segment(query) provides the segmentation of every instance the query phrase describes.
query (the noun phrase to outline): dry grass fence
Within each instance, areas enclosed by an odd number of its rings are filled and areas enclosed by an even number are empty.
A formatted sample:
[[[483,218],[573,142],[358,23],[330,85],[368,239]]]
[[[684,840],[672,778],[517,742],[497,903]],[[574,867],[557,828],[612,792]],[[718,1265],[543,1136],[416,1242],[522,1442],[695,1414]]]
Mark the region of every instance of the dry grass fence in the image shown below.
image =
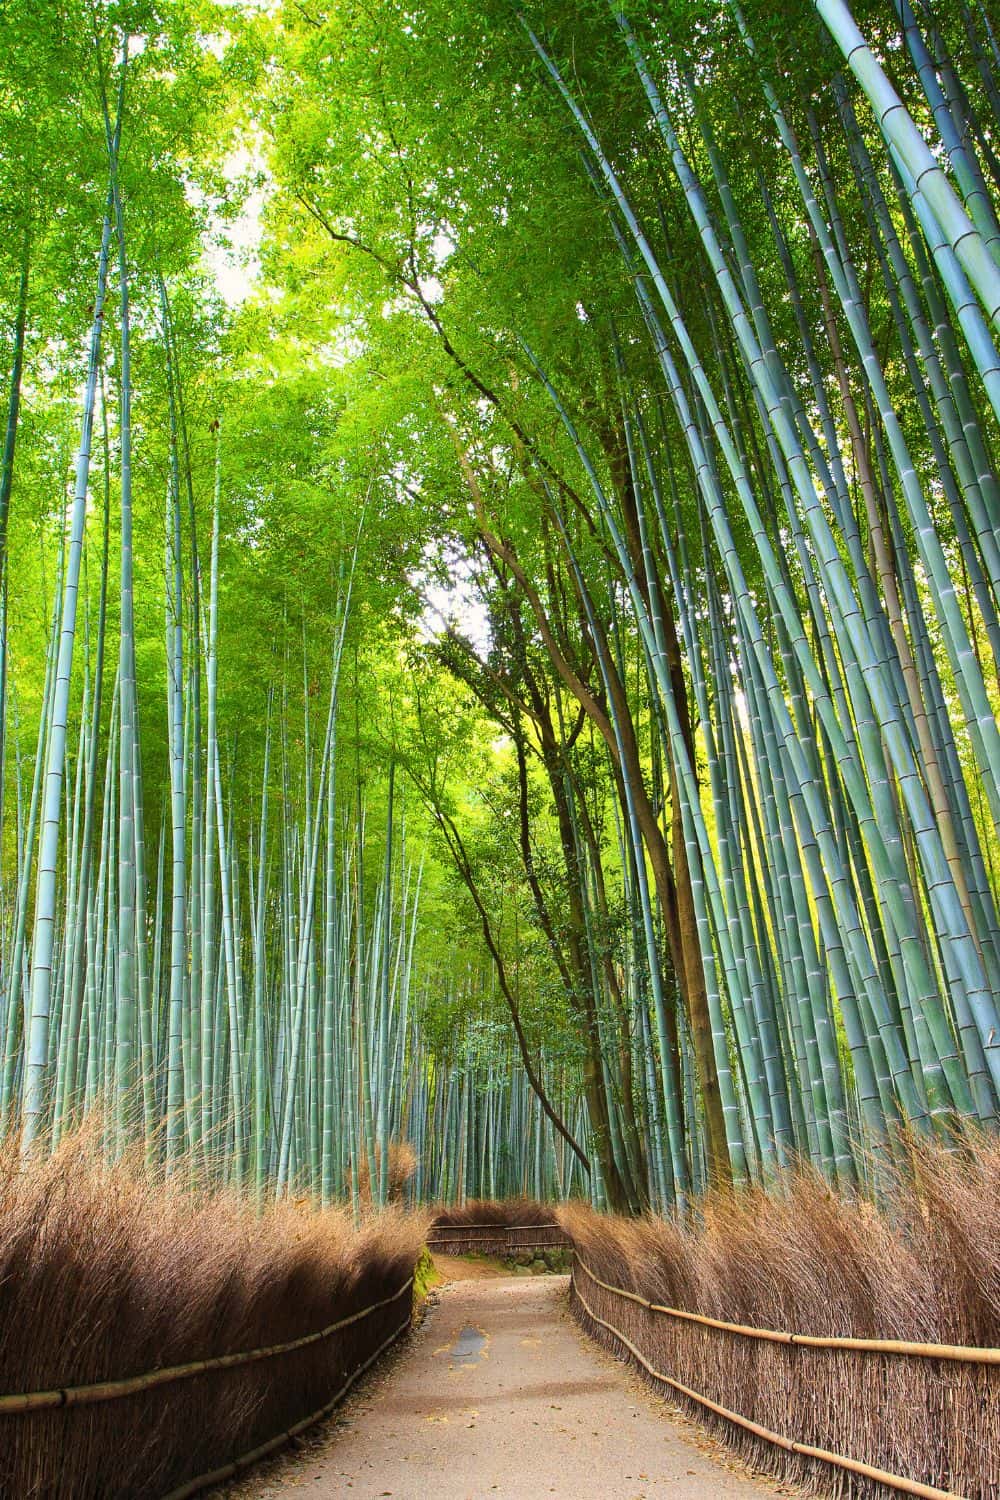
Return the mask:
[[[461,1207],[438,1207],[434,1210],[427,1240],[428,1246],[436,1252],[454,1255],[481,1254],[500,1258],[539,1248],[559,1249],[570,1246],[568,1237],[557,1221],[555,1209],[528,1198],[513,1198],[505,1200],[470,1200]]]
[[[811,1175],[790,1179],[779,1194],[752,1192],[707,1204],[695,1229],[662,1220],[631,1221],[602,1217],[574,1204],[558,1213],[577,1250],[571,1303],[578,1320],[601,1344],[632,1358],[654,1387],[673,1397],[759,1468],[804,1480],[826,1494],[889,1497],[897,1488],[774,1444],[677,1391],[678,1385],[774,1434],[916,1482],[910,1493],[945,1491],[975,1500],[995,1500],[1000,1493],[1000,1368],[997,1364],[794,1344],[785,1339],[762,1339],[655,1311],[605,1289],[600,1280],[655,1304],[732,1324],[786,1333],[996,1349],[1000,1344],[1000,1144],[983,1140],[959,1152],[924,1146],[915,1153],[915,1177],[895,1183],[878,1212],[867,1201],[836,1196]],[[636,1353],[673,1383],[666,1385],[645,1373]]]
[[[231,1468],[234,1460],[281,1440],[331,1401],[361,1366],[408,1325],[411,1309],[410,1283],[427,1219],[390,1210],[355,1227],[348,1214],[281,1205],[259,1216],[236,1198],[218,1193],[195,1194],[151,1182],[133,1163],[108,1167],[80,1136],[64,1145],[53,1158],[22,1172],[13,1151],[0,1158],[0,1395],[66,1390],[290,1343],[296,1348],[222,1368],[209,1368],[108,1400],[25,1411],[0,1410],[0,1495],[11,1500],[153,1500],[193,1493],[192,1480]],[[317,1338],[309,1337],[375,1305],[373,1311]]]

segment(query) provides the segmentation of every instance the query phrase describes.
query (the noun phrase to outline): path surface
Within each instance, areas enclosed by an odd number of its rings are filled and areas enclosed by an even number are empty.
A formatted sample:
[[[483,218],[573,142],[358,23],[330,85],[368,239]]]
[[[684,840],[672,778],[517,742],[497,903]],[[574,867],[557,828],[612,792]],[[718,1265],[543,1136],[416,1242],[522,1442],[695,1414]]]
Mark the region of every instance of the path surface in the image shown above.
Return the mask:
[[[442,1289],[439,1302],[384,1374],[377,1375],[303,1453],[238,1488],[241,1496],[326,1500],[349,1495],[355,1500],[527,1500],[555,1496],[563,1500],[716,1500],[757,1500],[789,1491],[751,1476],[708,1440],[695,1438],[696,1429],[677,1420],[622,1367],[584,1338],[568,1314],[566,1276],[460,1278]]]

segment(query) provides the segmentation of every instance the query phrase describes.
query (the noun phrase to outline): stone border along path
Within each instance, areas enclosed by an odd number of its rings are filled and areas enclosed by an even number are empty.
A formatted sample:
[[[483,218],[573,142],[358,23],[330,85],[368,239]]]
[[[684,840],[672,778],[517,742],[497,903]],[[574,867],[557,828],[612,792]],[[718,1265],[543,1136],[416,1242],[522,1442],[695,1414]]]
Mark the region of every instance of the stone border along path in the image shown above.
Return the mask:
[[[707,1435],[642,1386],[636,1377],[586,1338],[569,1316],[566,1275],[510,1276],[447,1260],[437,1262],[447,1282],[429,1298],[426,1316],[397,1354],[391,1354],[337,1414],[284,1456],[215,1495],[239,1500],[342,1500],[537,1500],[553,1495],[560,1500],[758,1500],[797,1493],[792,1486],[754,1475]]]

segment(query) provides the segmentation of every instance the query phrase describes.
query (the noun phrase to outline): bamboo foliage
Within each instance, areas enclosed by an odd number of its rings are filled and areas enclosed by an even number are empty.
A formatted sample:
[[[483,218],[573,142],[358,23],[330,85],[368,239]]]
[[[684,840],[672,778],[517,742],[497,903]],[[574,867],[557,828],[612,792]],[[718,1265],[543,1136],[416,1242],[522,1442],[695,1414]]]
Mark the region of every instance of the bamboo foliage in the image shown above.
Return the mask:
[[[528,35],[577,124],[628,271],[674,415],[647,432],[650,398],[618,360],[639,547],[631,545],[621,497],[610,492],[553,383],[535,361],[591,486],[614,580],[636,621],[650,694],[660,702],[664,751],[683,787],[685,835],[695,869],[708,991],[717,983],[717,1065],[726,1082],[726,1036],[739,1055],[738,1097],[727,1088],[727,1139],[734,1169],[770,1172],[783,1157],[807,1150],[830,1174],[853,1175],[845,1092],[854,1093],[864,1136],[879,1140],[894,1119],[929,1128],[958,1116],[993,1124],[998,1104],[997,896],[986,874],[982,842],[995,836],[969,816],[972,791],[960,766],[957,732],[965,737],[995,820],[997,719],[974,630],[995,631],[997,598],[988,580],[996,535],[982,493],[994,485],[988,431],[967,405],[964,431],[942,382],[930,322],[966,397],[980,374],[988,398],[993,360],[973,322],[952,326],[926,256],[949,244],[992,318],[994,216],[981,174],[950,123],[944,138],[974,223],[918,135],[841,6],[818,5],[873,104],[901,175],[886,189],[842,80],[836,89],[903,346],[933,440],[931,458],[916,462],[875,346],[819,124],[807,110],[815,154],[812,170],[764,66],[759,84],[806,220],[842,409],[836,410],[802,311],[802,290],[773,193],[766,200],[779,257],[811,365],[807,400],[777,339],[723,159],[691,75],[673,76],[669,98],[623,13],[614,15],[702,250],[712,352],[703,354],[654,243],[590,120],[537,36]],[[709,766],[703,792],[679,720],[662,631],[665,587],[676,611]],[[964,549],[979,579],[980,626],[962,611],[944,536],[920,475],[934,462]],[[898,188],[912,210],[917,176],[939,225],[903,247],[885,205]],[[696,485],[700,512],[700,558],[663,498],[679,491],[678,468]],[[946,669],[929,638],[906,538],[910,533],[934,604]],[[942,93],[907,6],[907,33],[937,119]],[[561,504],[549,493],[580,594],[588,587]],[[735,534],[748,526],[766,595],[757,595]],[[944,669],[961,706],[958,732],[940,693]],[[976,496],[973,528],[953,478],[960,472]],[[696,140],[715,203],[680,139]],[[756,57],[748,22],[734,5],[736,30]],[[927,377],[911,355],[911,332],[920,339]],[[841,319],[854,345],[854,363],[839,340]],[[849,490],[862,491],[864,523],[859,523]],[[971,481],[970,434],[983,477]],[[833,1039],[842,1027],[850,1062]],[[715,835],[703,816],[709,798]]]
[[[874,1180],[903,1137],[996,1126],[1000,1109],[1000,699],[1000,249],[997,42],[984,6],[961,3],[961,22],[924,0],[818,1],[781,15],[726,0],[674,16],[641,6],[574,17],[574,68],[561,64],[565,30],[527,14],[514,46],[539,86],[513,92],[510,118],[572,136],[571,169],[607,257],[575,319],[559,283],[536,319],[510,292],[498,180],[531,177],[514,138],[491,143],[490,167],[452,159],[463,133],[408,147],[392,120],[340,203],[328,134],[314,141],[322,91],[311,36],[282,85],[307,95],[301,141],[294,104],[276,129],[273,273],[287,269],[289,320],[310,309],[301,270],[319,243],[335,260],[347,350],[308,371],[334,412],[312,450],[346,510],[322,631],[303,617],[300,671],[293,574],[268,579],[283,595],[282,663],[240,688],[248,730],[234,727],[229,509],[254,504],[227,476],[234,421],[212,414],[211,479],[191,459],[191,386],[170,275],[149,277],[121,144],[127,66],[102,93],[107,189],[76,471],[61,530],[46,656],[25,684],[10,675],[5,561],[35,242],[26,234],[12,293],[10,380],[0,499],[0,816],[16,870],[0,901],[0,1119],[33,1152],[98,1109],[113,1153],[136,1141],[170,1175],[195,1162],[263,1203],[269,1192],[384,1202],[399,1191],[410,1142],[418,1197],[581,1194],[623,1212],[687,1204],[707,1185],[767,1181],[802,1160],[843,1186]],[[414,550],[450,563],[453,545],[489,620],[487,645],[413,621]],[[387,425],[348,453],[346,409],[414,348],[427,352],[428,374],[406,367]],[[452,879],[464,925],[442,972],[423,914]],[[160,693],[144,679],[149,558],[156,552]],[[472,770],[441,726],[468,710],[489,750]],[[146,453],[162,453],[155,548],[142,534]],[[391,686],[362,726],[359,642]],[[151,363],[163,385],[163,430],[151,441],[141,419]],[[449,286],[472,298],[483,337],[452,329]],[[285,243],[284,213],[309,217],[301,263]],[[452,234],[455,252],[428,263],[431,221]],[[352,662],[355,724],[344,734],[345,667]],[[446,470],[460,490],[454,506],[430,488]],[[469,172],[461,213],[441,184]],[[104,461],[90,463],[99,418]],[[804,37],[809,67],[788,60]]]
[[[148,872],[132,597],[130,300],[123,207],[113,175],[119,128],[108,126],[112,180],[102,237],[81,438],[67,538],[60,561],[34,769],[19,755],[15,769],[19,875],[15,905],[3,913],[3,1129],[19,1133],[25,1153],[54,1143],[96,1108],[105,1112],[108,1149],[118,1152],[138,1134],[153,1162],[253,1187],[259,1203],[269,1193],[307,1192],[327,1202],[357,1181],[357,1143],[364,1133],[357,1075],[381,1080],[370,1150],[384,1165],[368,1179],[379,1202],[389,1194],[390,1145],[407,1127],[411,1105],[403,1079],[419,1039],[409,994],[419,914],[420,873],[404,847],[394,858],[391,796],[383,877],[365,890],[358,829],[338,815],[336,749],[337,685],[350,613],[354,561],[342,573],[329,661],[329,705],[318,767],[307,724],[302,789],[296,793],[288,752],[289,710],[284,706],[280,838],[287,857],[277,894],[268,832],[272,773],[270,702],[257,822],[251,821],[248,859],[238,852],[231,789],[225,773],[218,714],[219,552],[222,432],[217,433],[207,609],[200,606],[201,575],[185,576],[182,476],[187,466],[180,385],[167,287],[158,283],[170,421],[164,556],[169,792],[153,870]],[[103,402],[105,499],[99,609],[93,639],[88,605],[79,636],[92,435],[102,387],[100,342],[113,244],[118,243],[120,311],[120,647],[109,710],[104,690],[110,531],[108,415]],[[74,667],[82,650],[82,696],[73,703]],[[32,868],[37,869],[35,903],[28,900]],[[367,905],[376,913],[370,933],[362,917]]]

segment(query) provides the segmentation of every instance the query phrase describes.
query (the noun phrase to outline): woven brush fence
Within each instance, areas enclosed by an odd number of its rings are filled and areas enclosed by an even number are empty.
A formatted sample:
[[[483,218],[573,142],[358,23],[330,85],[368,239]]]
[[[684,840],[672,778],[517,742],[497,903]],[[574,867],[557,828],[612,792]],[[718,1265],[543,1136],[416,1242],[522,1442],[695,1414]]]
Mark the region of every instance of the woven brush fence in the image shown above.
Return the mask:
[[[936,1201],[896,1202],[886,1219],[864,1203],[840,1201],[815,1184],[804,1181],[778,1202],[757,1194],[710,1210],[699,1230],[661,1221],[628,1222],[599,1217],[577,1208],[559,1213],[576,1246],[570,1304],[577,1319],[596,1341],[634,1364],[650,1385],[715,1432],[756,1467],[801,1480],[826,1494],[872,1497],[899,1495],[997,1500],[1000,1487],[1000,1245],[991,1225],[1000,1204],[969,1164],[951,1168],[951,1184],[935,1184]]]
[[[413,1273],[427,1220],[396,1213],[383,1214],[356,1230],[348,1214],[278,1207],[260,1215],[224,1195],[194,1196],[147,1183],[124,1168],[107,1168],[67,1151],[25,1173],[0,1170],[0,1496],[7,1500],[178,1500],[238,1471],[323,1415],[376,1357],[410,1326]]]
[[[427,1245],[433,1252],[456,1255],[480,1254],[500,1258],[512,1257],[534,1251],[571,1249],[571,1241],[559,1223],[555,1221],[552,1208],[528,1199],[512,1199],[501,1201],[473,1201],[460,1208],[443,1209],[436,1212],[427,1236]]]

